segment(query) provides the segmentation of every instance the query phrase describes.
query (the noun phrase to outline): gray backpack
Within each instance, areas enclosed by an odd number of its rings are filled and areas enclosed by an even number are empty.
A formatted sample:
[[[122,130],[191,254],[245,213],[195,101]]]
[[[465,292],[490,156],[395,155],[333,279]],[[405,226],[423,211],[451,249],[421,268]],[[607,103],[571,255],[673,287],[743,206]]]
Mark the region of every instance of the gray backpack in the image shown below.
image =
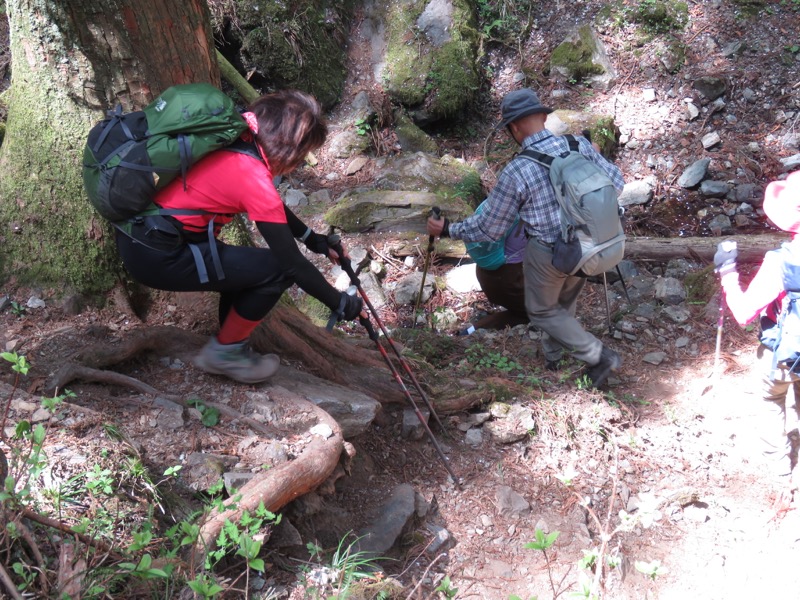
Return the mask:
[[[553,266],[559,270],[570,275],[589,276],[599,275],[617,266],[624,256],[625,237],[621,220],[623,210],[619,207],[617,191],[608,175],[596,164],[579,152],[579,142],[571,135],[566,135],[570,150],[558,156],[553,156],[530,149],[524,151],[518,155],[532,160],[548,168],[550,177],[560,209],[561,233],[553,248]]]

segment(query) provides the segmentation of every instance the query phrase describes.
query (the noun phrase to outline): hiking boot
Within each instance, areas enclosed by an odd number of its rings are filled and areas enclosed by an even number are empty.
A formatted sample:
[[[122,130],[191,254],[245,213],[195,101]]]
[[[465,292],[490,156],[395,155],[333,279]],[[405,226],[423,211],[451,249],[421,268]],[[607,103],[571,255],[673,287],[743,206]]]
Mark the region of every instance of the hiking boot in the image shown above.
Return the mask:
[[[277,372],[280,364],[280,358],[274,354],[260,355],[251,349],[247,341],[231,344],[221,344],[213,336],[193,360],[194,366],[209,373],[223,375],[240,382],[251,384],[267,380]]]
[[[588,376],[594,388],[598,388],[606,382],[611,372],[617,370],[622,364],[622,359],[618,353],[604,345],[602,348],[599,362],[595,365],[589,367],[586,373]]]
[[[554,360],[545,360],[545,366],[546,370],[553,372],[560,370],[560,365],[563,358],[559,358]]]

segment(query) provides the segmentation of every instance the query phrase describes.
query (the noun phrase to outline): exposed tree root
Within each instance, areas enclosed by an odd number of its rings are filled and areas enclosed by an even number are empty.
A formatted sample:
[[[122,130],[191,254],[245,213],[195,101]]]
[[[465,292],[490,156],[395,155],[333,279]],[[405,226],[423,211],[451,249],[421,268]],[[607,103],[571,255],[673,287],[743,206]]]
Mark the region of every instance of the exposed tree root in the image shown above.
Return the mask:
[[[67,363],[55,374],[48,383],[48,393],[56,393],[70,382],[77,379],[101,383],[108,383],[128,387],[145,394],[165,398],[190,409],[191,405],[183,397],[162,392],[134,378],[111,371],[95,369],[72,363]],[[238,411],[226,405],[204,400],[203,405],[215,408],[223,415],[233,420],[241,422],[257,432],[270,435],[269,429],[259,422],[243,415]]]
[[[261,505],[275,513],[291,501],[321,485],[336,469],[344,443],[340,427],[328,413],[307,400],[281,388],[276,388],[270,397],[279,409],[290,406],[293,412],[300,409],[311,414],[313,420],[330,428],[331,435],[326,438],[317,434],[311,434],[312,439],[297,458],[278,467],[260,473],[244,486],[237,496],[226,501],[227,510],[210,515],[201,528],[195,551],[201,558],[213,548],[225,522],[239,520],[244,511],[254,511]]]

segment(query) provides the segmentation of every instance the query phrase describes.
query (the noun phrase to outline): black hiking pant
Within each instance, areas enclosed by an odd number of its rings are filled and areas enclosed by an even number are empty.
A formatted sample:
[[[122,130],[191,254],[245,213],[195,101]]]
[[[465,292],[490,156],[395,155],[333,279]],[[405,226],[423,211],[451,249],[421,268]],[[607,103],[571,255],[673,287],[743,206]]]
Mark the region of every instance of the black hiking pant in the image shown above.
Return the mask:
[[[119,231],[115,231],[117,246],[124,265],[130,274],[137,282],[155,289],[178,292],[189,291],[212,291],[220,293],[219,320],[221,326],[231,307],[244,319],[255,321],[263,319],[278,301],[282,293],[292,285],[293,281],[285,276],[277,258],[270,249],[228,245],[214,239],[220,268],[216,267],[209,240],[193,244],[197,250],[193,251],[187,243],[178,240],[173,236],[149,233],[145,244]],[[206,268],[209,281],[201,284],[197,261],[201,259]],[[134,227],[134,237],[138,234]]]

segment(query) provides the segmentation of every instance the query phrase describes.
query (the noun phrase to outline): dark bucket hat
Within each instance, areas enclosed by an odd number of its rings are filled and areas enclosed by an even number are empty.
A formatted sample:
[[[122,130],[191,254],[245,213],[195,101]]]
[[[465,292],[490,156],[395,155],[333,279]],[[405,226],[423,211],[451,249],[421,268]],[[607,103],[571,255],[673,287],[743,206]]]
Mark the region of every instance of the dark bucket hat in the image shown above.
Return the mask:
[[[553,109],[542,105],[536,93],[528,88],[517,90],[508,93],[503,99],[501,105],[501,120],[497,127],[499,129],[518,119],[532,114],[541,113],[549,114],[553,112]]]

